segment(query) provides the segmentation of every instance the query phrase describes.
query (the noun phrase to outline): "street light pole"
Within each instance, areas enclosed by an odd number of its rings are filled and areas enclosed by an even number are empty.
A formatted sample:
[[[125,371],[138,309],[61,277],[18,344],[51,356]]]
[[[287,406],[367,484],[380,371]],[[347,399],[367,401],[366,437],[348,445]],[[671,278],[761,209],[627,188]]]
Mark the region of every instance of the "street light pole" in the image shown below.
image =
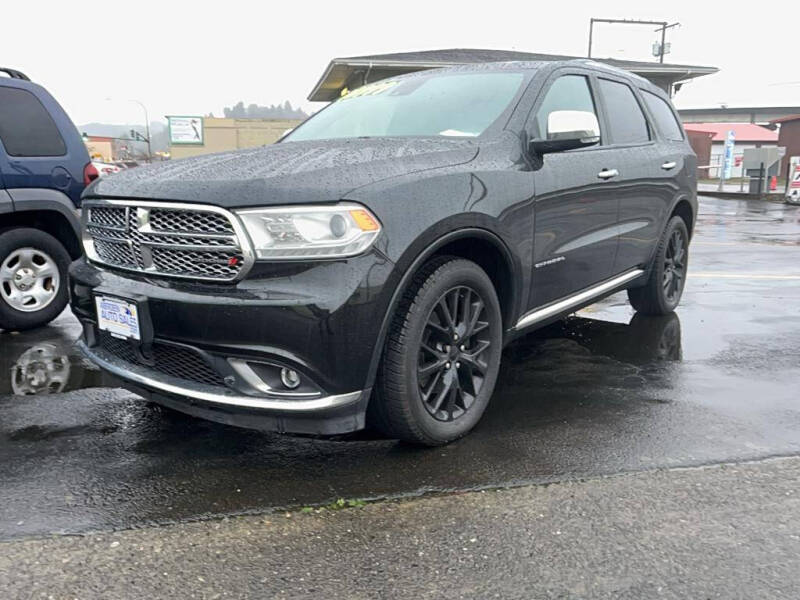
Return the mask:
[[[130,101],[136,103],[143,109],[145,117],[146,132],[148,151],[148,162],[152,161],[151,139],[149,123],[149,118],[147,110],[143,103],[135,99],[131,99]]]
[[[152,162],[152,153],[150,137],[150,132],[149,119],[148,112],[145,105],[141,102],[137,100],[133,99],[129,99],[128,101],[138,104],[142,109],[144,113],[145,118],[146,134],[146,141],[148,148],[148,162]],[[106,101],[112,101],[113,99],[107,96]],[[133,141],[136,141],[135,137]]]

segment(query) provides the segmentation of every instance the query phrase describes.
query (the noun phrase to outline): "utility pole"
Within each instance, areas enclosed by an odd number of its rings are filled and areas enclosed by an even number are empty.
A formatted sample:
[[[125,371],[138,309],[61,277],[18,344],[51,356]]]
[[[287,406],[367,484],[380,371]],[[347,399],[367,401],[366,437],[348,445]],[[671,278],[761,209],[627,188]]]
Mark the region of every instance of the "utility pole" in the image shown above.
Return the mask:
[[[595,23],[604,23],[634,25],[656,25],[660,26],[654,31],[661,31],[661,40],[658,57],[662,64],[665,52],[665,44],[666,30],[680,25],[680,23],[672,23],[657,21],[638,20],[626,19],[613,19],[590,18],[589,43],[587,57],[592,58],[593,27]]]
[[[666,22],[654,31],[661,31],[661,39],[659,55],[659,63],[663,63],[666,45],[665,44],[666,30],[681,25],[677,22],[671,24],[667,24]]]

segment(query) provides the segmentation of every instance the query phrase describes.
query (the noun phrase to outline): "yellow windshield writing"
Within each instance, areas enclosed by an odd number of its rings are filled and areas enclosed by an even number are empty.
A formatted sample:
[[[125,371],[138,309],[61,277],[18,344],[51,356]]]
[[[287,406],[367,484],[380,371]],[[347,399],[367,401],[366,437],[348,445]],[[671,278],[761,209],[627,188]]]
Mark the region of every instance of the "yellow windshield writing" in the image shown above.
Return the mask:
[[[370,84],[368,84],[351,91],[345,89],[340,100],[366,96],[375,96],[383,93],[394,86],[398,83],[396,80],[390,80],[388,81],[381,81]]]

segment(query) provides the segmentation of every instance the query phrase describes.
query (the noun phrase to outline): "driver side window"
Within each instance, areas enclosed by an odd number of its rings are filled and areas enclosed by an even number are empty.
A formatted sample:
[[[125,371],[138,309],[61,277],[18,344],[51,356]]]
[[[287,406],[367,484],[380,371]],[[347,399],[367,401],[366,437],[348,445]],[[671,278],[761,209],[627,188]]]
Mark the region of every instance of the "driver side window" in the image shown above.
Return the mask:
[[[532,133],[536,139],[546,139],[548,118],[551,112],[558,111],[575,111],[590,112],[596,115],[596,111],[587,77],[582,75],[564,75],[556,80],[547,92],[543,102],[537,111],[534,120],[534,127],[536,131]]]

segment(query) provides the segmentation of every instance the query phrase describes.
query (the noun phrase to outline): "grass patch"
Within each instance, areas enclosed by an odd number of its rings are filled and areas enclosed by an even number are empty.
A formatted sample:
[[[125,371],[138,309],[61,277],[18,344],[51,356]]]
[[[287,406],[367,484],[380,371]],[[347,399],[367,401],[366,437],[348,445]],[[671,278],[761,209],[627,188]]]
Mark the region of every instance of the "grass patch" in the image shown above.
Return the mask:
[[[324,510],[330,510],[332,511],[350,508],[359,508],[365,506],[366,502],[362,500],[340,498],[331,503],[318,507],[307,506],[300,509],[300,513],[308,514],[314,512],[320,512]]]

